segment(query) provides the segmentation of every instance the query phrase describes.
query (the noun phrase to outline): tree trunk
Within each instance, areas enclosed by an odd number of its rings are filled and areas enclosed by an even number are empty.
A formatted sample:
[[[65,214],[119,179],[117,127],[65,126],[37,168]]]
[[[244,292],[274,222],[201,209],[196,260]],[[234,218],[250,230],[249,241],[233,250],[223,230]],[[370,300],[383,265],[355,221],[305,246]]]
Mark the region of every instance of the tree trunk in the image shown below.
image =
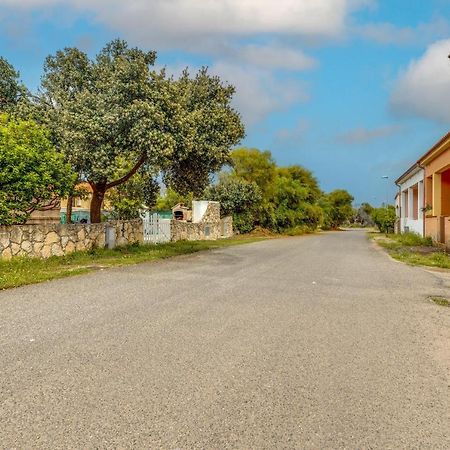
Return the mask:
[[[67,199],[66,218],[66,223],[68,224],[72,224],[72,213],[73,203],[74,197],[71,195],[69,195]]]
[[[92,200],[90,206],[90,217],[91,223],[101,223],[101,210],[106,190],[106,183],[90,183],[93,190]]]

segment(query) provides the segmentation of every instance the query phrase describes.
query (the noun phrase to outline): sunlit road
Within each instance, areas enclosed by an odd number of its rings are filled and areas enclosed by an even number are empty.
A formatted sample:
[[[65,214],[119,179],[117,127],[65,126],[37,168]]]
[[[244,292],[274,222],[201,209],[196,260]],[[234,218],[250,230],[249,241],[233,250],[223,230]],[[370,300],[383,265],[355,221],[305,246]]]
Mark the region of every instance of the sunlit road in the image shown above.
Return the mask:
[[[373,247],[363,232],[355,231],[267,241],[158,262],[100,272],[0,293],[0,448],[53,448],[276,449],[286,448],[325,449],[450,449],[449,310],[427,301],[428,295],[449,293],[449,288],[437,275],[395,262]]]

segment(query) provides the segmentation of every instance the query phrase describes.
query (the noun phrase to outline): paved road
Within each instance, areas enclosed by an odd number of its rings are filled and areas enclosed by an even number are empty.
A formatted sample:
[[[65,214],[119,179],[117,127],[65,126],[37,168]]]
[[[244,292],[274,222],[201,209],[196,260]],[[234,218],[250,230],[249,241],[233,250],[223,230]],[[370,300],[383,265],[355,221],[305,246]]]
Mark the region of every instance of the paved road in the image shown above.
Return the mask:
[[[267,241],[154,263],[93,273],[88,275],[0,293],[0,448],[51,448],[280,449],[284,448],[315,449],[450,449],[449,311],[426,300],[427,295],[450,292],[444,281],[430,272],[396,263],[371,245],[363,233],[356,231]]]

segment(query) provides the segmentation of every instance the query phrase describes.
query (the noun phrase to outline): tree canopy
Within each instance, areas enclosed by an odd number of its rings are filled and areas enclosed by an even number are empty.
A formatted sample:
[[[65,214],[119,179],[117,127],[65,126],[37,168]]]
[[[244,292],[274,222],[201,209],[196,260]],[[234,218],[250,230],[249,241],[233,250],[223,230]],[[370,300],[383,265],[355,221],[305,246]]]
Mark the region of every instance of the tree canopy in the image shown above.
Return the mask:
[[[9,62],[4,58],[0,56],[0,112],[9,112],[17,105],[21,98],[27,94],[27,90],[20,80],[19,74]]]
[[[19,224],[25,223],[33,211],[48,206],[69,192],[74,178],[69,166],[65,163],[62,155],[55,150],[48,136],[48,131],[34,122],[10,119],[7,115],[0,115],[0,224],[4,225]]]
[[[338,189],[326,194],[321,201],[321,205],[325,213],[325,227],[335,229],[347,222],[353,215],[352,203],[354,199],[346,190]]]
[[[235,228],[242,232],[248,232],[252,230],[257,213],[257,209],[261,202],[262,198],[258,185],[254,182],[249,182],[243,179],[233,177],[228,174],[223,174],[220,178],[220,182],[206,189],[204,196],[206,199],[220,202],[221,212],[221,216],[233,216],[234,224]]]
[[[93,191],[91,206],[91,222],[100,221],[100,210],[106,191],[126,182],[140,170],[148,167],[153,173],[161,171],[167,185],[181,192],[202,192],[208,183],[210,175],[220,169],[229,159],[229,151],[245,135],[239,114],[229,105],[235,90],[203,69],[192,79],[186,70],[179,79],[168,78],[164,71],[151,70],[157,54],[130,47],[124,41],[116,40],[111,42],[92,60],[78,49],[66,48],[47,58],[38,102],[35,102],[36,110],[51,128],[54,141],[77,173],[91,184]]]
[[[258,226],[277,231],[314,229],[322,225],[324,213],[319,204],[323,194],[316,179],[310,171],[301,166],[278,167],[275,162],[270,151],[261,151],[257,149],[240,148],[231,152],[231,169],[221,174],[218,183],[207,190],[206,194],[207,198],[220,201],[224,211],[235,210],[233,215],[237,229],[243,232],[249,231]]]
[[[231,153],[232,176],[243,179],[248,182],[254,182],[259,188],[263,196],[269,196],[273,188],[275,179],[277,174],[276,171],[276,164],[270,151],[263,151],[253,148],[238,148]]]

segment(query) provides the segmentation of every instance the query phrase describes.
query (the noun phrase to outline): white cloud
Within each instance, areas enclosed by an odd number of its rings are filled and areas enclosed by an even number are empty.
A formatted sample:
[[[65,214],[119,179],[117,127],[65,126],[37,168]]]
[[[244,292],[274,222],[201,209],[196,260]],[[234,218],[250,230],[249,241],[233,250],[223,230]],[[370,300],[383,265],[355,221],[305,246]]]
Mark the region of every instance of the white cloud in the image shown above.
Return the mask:
[[[247,63],[258,67],[270,69],[278,69],[298,71],[312,69],[318,65],[317,61],[300,50],[296,50],[280,46],[264,46],[248,45],[239,49],[236,56]]]
[[[177,49],[208,56],[212,61],[211,70],[236,86],[237,90],[235,103],[248,126],[266,118],[272,112],[287,109],[296,103],[304,101],[308,98],[302,83],[277,74],[276,70],[295,71],[311,69],[317,65],[316,61],[298,48],[282,46],[282,42],[299,42],[304,38],[333,40],[345,34],[349,17],[353,9],[368,5],[373,0],[141,0],[0,0],[0,10],[8,11],[25,16],[28,11],[56,15],[62,6],[69,17],[75,17],[79,14],[87,14],[100,24],[104,25],[135,45],[158,50]],[[254,45],[262,41],[267,43]]]
[[[296,103],[303,102],[308,100],[308,96],[298,82],[291,81],[284,79],[279,79],[269,72],[247,66],[243,66],[225,62],[218,62],[211,67],[211,72],[218,75],[223,79],[237,87],[237,91],[234,104],[241,113],[247,126],[251,126],[257,122],[265,119],[271,112],[284,110]]]
[[[272,112],[286,110],[294,104],[300,102],[306,102],[309,98],[305,90],[299,83],[285,78],[279,78],[268,71],[223,60],[215,63],[209,69],[210,74],[219,76],[223,81],[236,87],[236,92],[233,101],[233,105],[241,114],[246,127],[250,127],[263,120]],[[167,73],[175,77],[180,76],[183,70],[187,67],[190,73],[194,74],[200,68],[181,63],[177,64],[164,66]],[[156,66],[157,70],[164,67]]]
[[[357,128],[346,132],[337,136],[337,140],[343,144],[352,145],[364,144],[365,143],[382,138],[391,136],[400,132],[403,129],[397,125],[389,125],[381,127],[372,129],[366,128]]]
[[[217,36],[230,36],[241,37],[271,33],[288,35],[334,37],[343,33],[349,13],[354,7],[367,3],[363,0],[274,0],[91,0],[0,0],[0,5],[23,10],[60,5],[94,13],[97,20],[114,29],[127,33],[130,37],[146,45],[171,46],[176,45],[186,48],[192,48],[200,40]]]
[[[405,115],[415,115],[450,124],[450,62],[448,58],[450,51],[450,39],[446,39],[435,43],[429,46],[424,55],[420,58],[411,62],[409,66],[400,76],[396,82],[394,88],[391,98],[391,106],[395,112]]]

